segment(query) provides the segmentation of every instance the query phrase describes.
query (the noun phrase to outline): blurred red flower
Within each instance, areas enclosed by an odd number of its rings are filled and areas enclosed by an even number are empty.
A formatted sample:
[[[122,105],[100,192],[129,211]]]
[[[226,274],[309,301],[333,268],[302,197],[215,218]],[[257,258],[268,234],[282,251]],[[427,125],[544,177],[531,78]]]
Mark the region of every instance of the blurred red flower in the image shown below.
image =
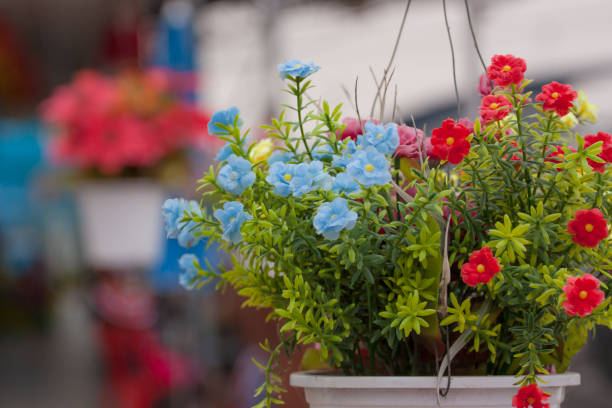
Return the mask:
[[[517,394],[513,397],[512,406],[518,408],[549,408],[549,404],[542,402],[547,400],[549,396],[545,393],[535,384],[530,384],[520,388]]]
[[[512,109],[512,105],[506,96],[502,95],[488,95],[490,96],[485,96],[482,100],[479,112],[485,123],[486,124],[492,121],[496,121],[500,120],[504,118],[509,114]]]

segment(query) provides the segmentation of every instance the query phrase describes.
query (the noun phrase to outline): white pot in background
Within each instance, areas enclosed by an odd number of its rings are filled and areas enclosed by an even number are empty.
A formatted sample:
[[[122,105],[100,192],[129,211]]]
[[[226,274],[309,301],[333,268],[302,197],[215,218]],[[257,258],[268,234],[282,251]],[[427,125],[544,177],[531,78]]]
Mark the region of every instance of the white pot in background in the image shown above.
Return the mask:
[[[79,185],[76,193],[79,212],[81,236],[85,262],[94,268],[118,269],[148,268],[156,261],[161,249],[162,237],[162,223],[161,208],[164,197],[163,189],[156,183],[144,180],[115,180],[86,183]]]
[[[361,376],[344,376],[314,371],[293,373],[290,378],[291,386],[304,388],[306,399],[311,408],[355,408],[359,407],[378,408],[438,408],[436,397],[436,377],[403,377],[381,376],[377,377]],[[450,390],[446,398],[440,398],[440,406],[447,408],[512,408],[512,399],[519,389],[514,384],[518,378],[511,376],[458,376],[452,378]],[[580,384],[580,375],[576,373],[541,376],[546,383],[539,384],[543,391],[552,394],[546,402],[550,404],[550,408],[560,408],[565,396],[565,387]],[[446,376],[441,383],[442,390],[446,385]]]

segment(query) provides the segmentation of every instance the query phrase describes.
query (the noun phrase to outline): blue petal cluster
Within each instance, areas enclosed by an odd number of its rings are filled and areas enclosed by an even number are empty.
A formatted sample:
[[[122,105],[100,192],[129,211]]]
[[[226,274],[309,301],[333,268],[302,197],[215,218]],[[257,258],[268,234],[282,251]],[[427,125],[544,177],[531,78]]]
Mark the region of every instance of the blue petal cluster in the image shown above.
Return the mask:
[[[347,173],[365,187],[370,187],[374,185],[385,185],[391,181],[391,175],[389,171],[389,161],[386,156],[378,151],[374,147],[370,146],[365,149],[356,153],[351,157],[351,161],[347,167]]]
[[[316,231],[327,239],[334,240],[338,238],[339,232],[345,229],[349,230],[354,227],[357,219],[357,213],[348,209],[347,199],[337,197],[330,203],[324,203],[318,208],[313,220],[313,224]]]
[[[370,146],[372,146],[381,153],[390,156],[394,154],[399,144],[399,137],[396,124],[392,123],[387,125],[386,127],[382,125],[377,125],[372,121],[366,123],[364,127],[365,133],[361,139],[361,144],[364,149]]]
[[[343,172],[336,175],[333,181],[331,189],[335,194],[347,193],[345,194],[357,193],[362,190],[357,182],[346,172]]]
[[[284,63],[278,65],[278,69],[280,73],[282,80],[288,76],[304,78],[321,69],[312,62],[307,63],[296,60],[289,60]]]
[[[280,196],[288,196],[291,192],[291,184],[294,178],[297,165],[293,164],[288,164],[278,161],[273,163],[270,167],[266,181],[274,186],[274,193]]]
[[[268,164],[271,165],[276,162],[281,162],[285,163],[294,159],[294,157],[293,153],[285,151],[279,150],[275,150],[270,156],[268,159]]]
[[[329,144],[325,143],[326,144],[320,144],[315,147],[312,152],[313,159],[314,158],[319,160],[322,159],[328,159],[332,158],[333,153],[333,149],[332,148]]]
[[[227,135],[228,132],[216,125],[220,124],[229,127],[235,126],[233,125],[237,117],[239,117],[239,112],[238,108],[234,106],[227,109],[218,111],[213,114],[208,124],[208,131],[210,134],[223,135]],[[236,126],[240,127],[243,123],[239,118]]]
[[[244,212],[242,203],[235,201],[225,202],[223,209],[218,209],[212,214],[222,225],[223,231],[222,238],[227,241],[235,244],[240,242],[242,239],[240,229],[243,222],[253,219],[251,215],[245,212]]]
[[[197,279],[199,275],[196,265],[199,265],[198,260],[196,256],[192,254],[183,254],[178,262],[180,267],[183,271],[179,276],[179,284],[188,290],[193,290],[196,286],[198,281]]]
[[[221,168],[217,176],[217,181],[222,188],[228,192],[235,195],[240,195],[243,191],[254,183],[255,179],[255,174],[251,169],[251,163],[247,160],[232,154],[227,159],[227,164]]]
[[[332,181],[332,177],[323,170],[323,162],[316,160],[309,163],[300,163],[295,166],[294,176],[291,182],[291,190],[294,196],[299,197],[308,192],[321,188],[328,191],[331,187]]]
[[[226,161],[233,153],[230,142],[226,142],[225,144],[218,152],[215,159],[220,162]]]
[[[165,200],[162,206],[162,210],[167,238],[177,239],[178,243],[183,247],[188,248],[197,244],[201,239],[197,234],[197,224],[193,221],[183,221],[183,218],[188,215],[187,212],[194,213],[198,216],[202,215],[200,205],[195,201],[187,201],[183,199],[175,198]]]

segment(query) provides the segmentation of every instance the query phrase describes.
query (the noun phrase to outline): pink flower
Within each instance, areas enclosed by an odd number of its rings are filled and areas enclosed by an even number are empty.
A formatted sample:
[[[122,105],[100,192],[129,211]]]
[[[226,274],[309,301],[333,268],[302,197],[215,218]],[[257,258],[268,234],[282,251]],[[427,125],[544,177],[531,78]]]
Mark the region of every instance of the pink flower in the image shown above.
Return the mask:
[[[423,155],[423,158],[428,157],[433,157],[430,138],[424,138],[422,130],[401,124],[397,129],[399,137],[399,145],[394,154],[399,157],[412,158],[419,158],[421,151]]]
[[[486,74],[482,74],[479,78],[478,90],[481,96],[487,96],[491,94],[493,88],[492,88],[491,84],[492,82],[494,86],[495,85],[495,81],[493,81],[489,80]]]

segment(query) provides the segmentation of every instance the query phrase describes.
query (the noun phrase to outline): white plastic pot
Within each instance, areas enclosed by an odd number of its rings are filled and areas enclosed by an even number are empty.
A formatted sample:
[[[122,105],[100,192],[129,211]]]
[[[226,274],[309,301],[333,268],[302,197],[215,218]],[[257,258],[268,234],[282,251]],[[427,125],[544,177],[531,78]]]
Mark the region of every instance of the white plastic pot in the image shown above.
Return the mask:
[[[446,398],[440,397],[440,405],[437,404],[436,377],[393,377],[389,376],[371,377],[367,376],[355,377],[335,375],[331,373],[313,371],[293,373],[289,379],[292,386],[304,388],[306,399],[311,408],[346,408],[350,407],[389,408],[435,408],[439,406],[447,408],[512,408],[512,399],[518,390],[518,386],[513,385],[517,379],[512,376],[464,376],[452,377],[451,387]],[[564,374],[541,376],[547,384],[539,384],[543,390],[551,395],[546,402],[550,404],[550,408],[560,408],[565,396],[565,387],[580,384],[580,376],[577,372]],[[446,376],[441,381],[441,389],[446,388]]]
[[[78,205],[84,261],[90,266],[97,268],[118,269],[148,268],[156,261],[161,249],[162,237],[162,225],[161,208],[164,196],[161,186],[151,181],[137,180],[118,180],[116,181],[102,181],[79,185],[76,193]]]

